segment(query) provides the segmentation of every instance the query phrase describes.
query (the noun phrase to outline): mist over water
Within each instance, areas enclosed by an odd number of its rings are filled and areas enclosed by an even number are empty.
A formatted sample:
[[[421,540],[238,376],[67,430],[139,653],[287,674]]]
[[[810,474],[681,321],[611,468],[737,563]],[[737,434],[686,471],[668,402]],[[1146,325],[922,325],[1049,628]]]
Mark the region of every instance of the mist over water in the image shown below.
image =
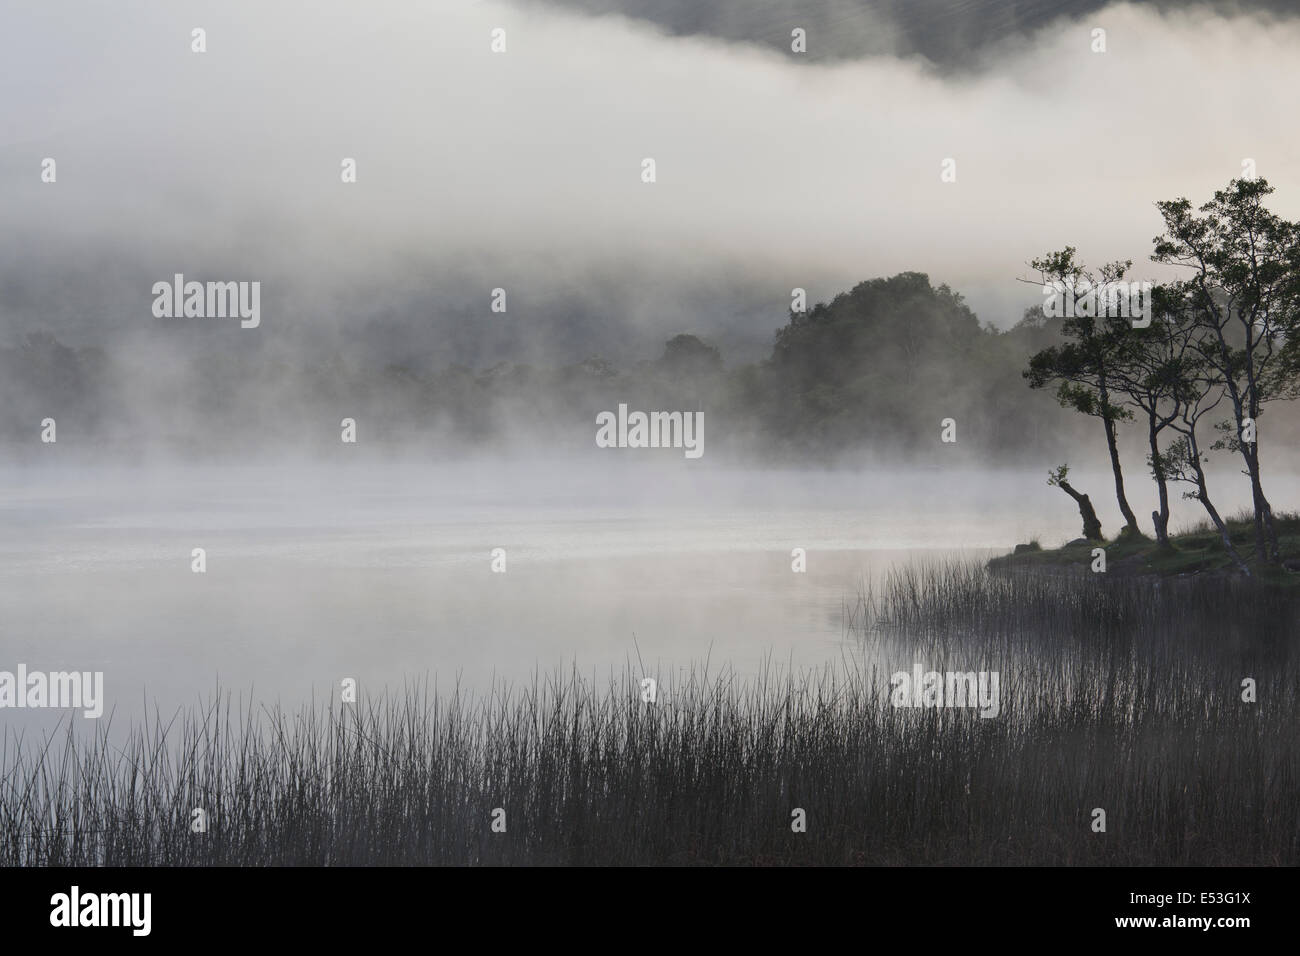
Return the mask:
[[[158,914],[185,931],[190,899],[221,898],[234,928],[281,923],[299,945],[314,924],[335,942],[339,920],[313,918],[321,890],[298,878],[190,893],[176,867],[578,865],[1280,865],[1300,859],[1300,589],[1300,180],[1291,102],[1300,77],[1300,13],[1284,0],[440,0],[1,3],[0,165],[0,867],[141,867],[161,877]],[[977,919],[1027,931],[1027,911],[1080,931],[1107,895],[1053,890],[1034,872],[1044,902],[991,878]],[[323,892],[373,910],[336,869]],[[419,915],[396,886],[376,908]],[[936,895],[928,881],[915,898],[926,921]],[[1091,295],[1130,282],[1142,298]]]
[[[318,463],[6,468],[0,471],[0,602],[6,669],[104,671],[106,711],[127,724],[145,704],[165,714],[221,691],[289,708],[336,695],[341,678],[353,676],[367,693],[417,684],[483,690],[496,679],[518,682],[572,667],[596,679],[628,668],[665,677],[705,661],[752,677],[767,663],[800,669],[873,663],[846,628],[845,608],[893,565],[958,558],[979,560],[1035,537],[1048,547],[1079,534],[1073,504],[1034,472],[982,470],[781,471],[715,467],[705,462],[655,462],[613,449],[599,462],[487,459],[449,464]],[[69,712],[7,710],[7,726],[49,730]],[[1107,475],[1082,473],[1079,478],[1106,517]],[[1246,505],[1245,489],[1222,482],[1226,509]],[[1200,518],[1188,502],[1179,502],[1174,525]],[[207,572],[191,572],[191,550],[206,549]],[[806,549],[807,572],[792,572],[793,548]],[[506,549],[506,573],[490,570],[494,548]],[[1295,500],[1293,483],[1278,498]]]

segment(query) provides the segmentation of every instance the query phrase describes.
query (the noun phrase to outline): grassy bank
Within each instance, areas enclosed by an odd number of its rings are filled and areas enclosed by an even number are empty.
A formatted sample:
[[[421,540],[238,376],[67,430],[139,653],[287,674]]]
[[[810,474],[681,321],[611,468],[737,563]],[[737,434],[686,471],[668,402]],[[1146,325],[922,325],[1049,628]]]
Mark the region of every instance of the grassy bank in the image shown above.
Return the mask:
[[[6,865],[699,864],[1295,864],[1300,859],[1300,676],[1294,645],[1300,605],[1289,591],[1260,595],[1232,580],[1170,581],[1155,589],[1138,580],[990,574],[976,564],[899,569],[849,609],[845,666],[816,674],[709,675],[700,670],[660,676],[656,702],[642,702],[637,672],[595,683],[571,673],[475,696],[410,691],[285,712],[233,711],[228,700],[132,728],[125,740],[112,740],[108,729],[21,743],[8,733],[0,753],[0,862]],[[889,673],[915,660],[939,670],[999,670],[1002,712],[988,720],[969,710],[891,707]],[[208,832],[191,832],[194,807],[208,811]],[[1259,682],[1256,704],[1241,699],[1243,677]],[[1093,808],[1107,810],[1106,833],[1091,830]],[[806,812],[807,832],[791,832],[793,809]],[[505,809],[505,833],[492,830],[493,809]]]
[[[1134,535],[1123,535],[1106,541],[1090,542],[1078,539],[1056,549],[1043,549],[1036,541],[1018,546],[1014,553],[990,560],[989,567],[998,570],[1016,568],[1073,568],[1089,572],[1093,561],[1093,548],[1105,547],[1108,573],[1162,576],[1193,575],[1229,575],[1238,574],[1217,530],[1206,520],[1185,531],[1170,536],[1170,548],[1161,548],[1153,539]],[[1275,515],[1283,568],[1261,567],[1254,557],[1255,529],[1250,513],[1243,513],[1225,521],[1232,543],[1257,578],[1270,583],[1300,587],[1300,513]]]

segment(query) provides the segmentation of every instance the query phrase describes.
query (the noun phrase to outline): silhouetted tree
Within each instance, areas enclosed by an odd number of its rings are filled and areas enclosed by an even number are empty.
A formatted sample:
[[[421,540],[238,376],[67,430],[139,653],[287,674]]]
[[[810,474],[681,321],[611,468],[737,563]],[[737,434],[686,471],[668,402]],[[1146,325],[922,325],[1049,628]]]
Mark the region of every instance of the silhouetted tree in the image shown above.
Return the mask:
[[[1056,395],[1061,405],[1100,419],[1103,426],[1114,479],[1116,498],[1126,524],[1121,533],[1140,534],[1135,516],[1128,502],[1116,435],[1116,423],[1131,419],[1133,414],[1112,396],[1116,373],[1130,326],[1125,318],[1075,314],[1062,317],[1061,332],[1068,340],[1065,344],[1044,349],[1033,356],[1024,375],[1033,389],[1056,385]],[[1044,287],[1075,289],[1098,285],[1093,275],[1076,261],[1073,246],[1031,262],[1040,274]],[[1102,284],[1121,281],[1132,262],[1116,262],[1101,268]]]
[[[1297,358],[1300,332],[1300,224],[1284,220],[1263,207],[1263,199],[1275,190],[1263,179],[1233,181],[1195,212],[1187,198],[1158,203],[1167,231],[1157,238],[1152,260],[1191,268],[1192,277],[1169,284],[1169,294],[1199,330],[1192,343],[1217,385],[1221,382],[1234,414],[1229,436],[1214,447],[1227,447],[1241,454],[1252,486],[1256,553],[1261,561],[1279,561],[1278,541],[1272,510],[1262,487],[1258,429],[1252,441],[1243,435],[1247,419],[1256,423],[1265,402],[1295,397],[1300,390],[1300,362]]]
[[[1068,464],[1062,464],[1053,471],[1049,473],[1048,484],[1062,489],[1077,503],[1083,523],[1083,536],[1088,540],[1103,540],[1102,527],[1088,495],[1079,492],[1071,486],[1067,480],[1068,472]]]

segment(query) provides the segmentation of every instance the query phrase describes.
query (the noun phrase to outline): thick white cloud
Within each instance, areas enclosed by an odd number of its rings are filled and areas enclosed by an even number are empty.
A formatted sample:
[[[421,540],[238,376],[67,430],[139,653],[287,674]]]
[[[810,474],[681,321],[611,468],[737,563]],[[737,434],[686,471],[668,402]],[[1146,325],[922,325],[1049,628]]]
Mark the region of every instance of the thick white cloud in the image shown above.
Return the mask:
[[[222,3],[4,4],[0,51],[0,202],[10,239],[39,247],[46,261],[81,257],[96,244],[135,251],[157,271],[172,261],[289,275],[328,291],[419,274],[432,262],[579,286],[591,270],[657,270],[700,283],[716,270],[751,272],[777,291],[801,284],[821,296],[869,277],[915,268],[966,293],[986,320],[1012,321],[1032,295],[1013,281],[1030,257],[1070,242],[1088,259],[1145,258],[1160,224],[1152,202],[1184,194],[1200,202],[1252,158],[1277,188],[1276,209],[1300,218],[1300,179],[1291,99],[1300,82],[1300,25],[1194,11],[1168,15],[1123,5],[990,48],[982,72],[943,78],[920,62],[885,57],[815,67],[749,46],[663,35],[641,24],[486,1]],[[38,183],[39,161],[48,155],[60,163],[57,187]],[[358,159],[359,184],[340,185],[338,164],[345,155]],[[206,28],[208,53],[190,53],[190,29]],[[507,30],[508,53],[491,54],[489,31]],[[642,158],[657,160],[658,183],[640,183]],[[1106,29],[1108,53],[1091,53],[1091,28]],[[940,182],[940,162],[957,160],[957,183]]]

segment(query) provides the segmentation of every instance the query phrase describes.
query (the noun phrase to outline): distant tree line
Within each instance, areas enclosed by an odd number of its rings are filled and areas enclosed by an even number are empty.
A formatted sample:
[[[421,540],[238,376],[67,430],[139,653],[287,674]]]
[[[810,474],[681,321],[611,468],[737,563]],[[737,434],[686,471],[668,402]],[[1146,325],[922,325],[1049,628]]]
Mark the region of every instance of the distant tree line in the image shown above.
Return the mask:
[[[1294,394],[1294,349],[1284,345],[1289,313],[1278,256],[1295,255],[1284,225],[1255,208],[1266,187],[1261,181],[1223,196],[1222,225],[1206,224],[1184,205],[1164,204],[1170,235],[1156,248],[1163,261],[1206,259],[1202,273],[1159,289],[1155,304],[1164,318],[1139,334],[1125,322],[1047,315],[1036,306],[1010,329],[980,322],[958,293],[916,271],[872,279],[804,311],[788,311],[766,359],[730,365],[708,340],[684,330],[669,339],[660,355],[623,367],[597,355],[554,367],[505,362],[486,368],[435,364],[424,354],[376,365],[333,340],[288,344],[272,334],[227,340],[172,331],[147,350],[72,348],[41,332],[0,346],[0,440],[15,446],[37,443],[42,418],[57,418],[60,447],[111,447],[127,451],[153,443],[191,455],[227,457],[247,451],[338,448],[340,419],[355,418],[361,442],[401,453],[444,455],[480,450],[593,449],[596,415],[624,403],[635,410],[704,410],[709,453],[798,467],[843,462],[888,468],[910,461],[1014,467],[1068,454],[1085,440],[1097,418],[1104,428],[1126,528],[1138,525],[1124,490],[1121,459],[1146,447],[1159,490],[1158,537],[1167,538],[1169,483],[1204,481],[1205,416],[1229,407],[1254,420],[1266,403]],[[1250,219],[1259,247],[1255,273],[1238,245],[1223,240],[1210,249],[1206,235],[1238,221]],[[1262,527],[1269,521],[1257,443],[1241,443],[1233,434],[1219,439],[1242,455],[1253,476]],[[1085,272],[1069,249],[1039,263],[1045,275],[1077,278]],[[944,420],[956,420],[956,444],[940,442]],[[1148,435],[1122,427],[1140,416]],[[1280,417],[1269,435],[1289,433]],[[1026,361],[1034,390],[1024,389]]]
[[[42,418],[57,418],[60,443],[129,446],[156,442],[185,452],[220,454],[267,445],[281,449],[337,439],[337,421],[346,415],[359,421],[363,440],[407,448],[467,449],[524,442],[593,444],[595,414],[624,402],[633,408],[706,411],[710,454],[724,449],[742,456],[794,465],[829,463],[847,457],[888,467],[910,456],[961,456],[1010,465],[1070,447],[1082,430],[1048,395],[1025,397],[1019,377],[1026,356],[1053,341],[1054,325],[1027,320],[1004,332],[980,323],[956,292],[918,272],[867,281],[804,312],[788,313],[768,359],[727,367],[717,348],[688,331],[669,338],[660,356],[624,368],[596,355],[557,368],[505,362],[481,370],[454,364],[435,369],[421,355],[371,366],[339,347],[314,356],[248,338],[222,344],[212,335],[186,340],[173,333],[153,355],[64,345],[47,333],[30,334],[0,350],[0,440],[20,444],[35,440]],[[940,422],[949,416],[958,422],[956,446],[939,446]]]

